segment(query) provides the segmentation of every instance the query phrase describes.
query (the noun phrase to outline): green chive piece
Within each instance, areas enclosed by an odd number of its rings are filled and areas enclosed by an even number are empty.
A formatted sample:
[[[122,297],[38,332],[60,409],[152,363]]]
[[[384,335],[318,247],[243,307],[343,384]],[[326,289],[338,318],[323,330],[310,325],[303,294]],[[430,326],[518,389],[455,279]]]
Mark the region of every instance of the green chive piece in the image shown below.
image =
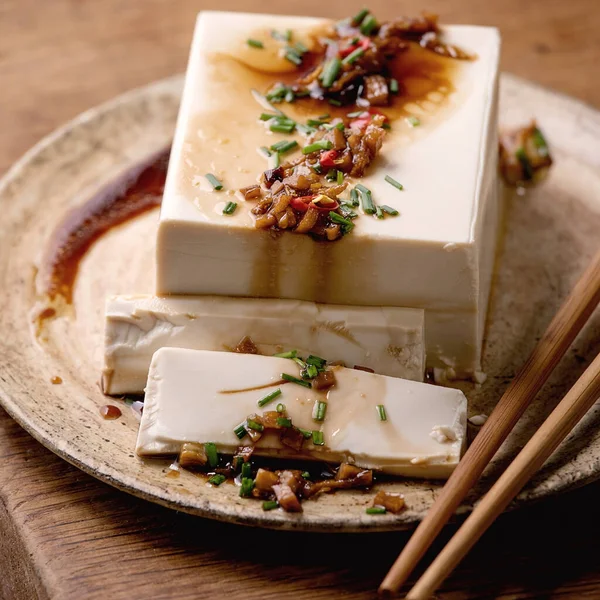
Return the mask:
[[[302,433],[302,434],[305,439],[310,439],[312,436],[312,431],[300,428],[297,429]]]
[[[399,211],[387,205],[381,205],[381,209],[387,214],[391,216],[395,216],[399,215]]]
[[[275,509],[279,507],[279,503],[276,501],[270,500],[272,501],[263,501],[262,505],[262,509],[265,511],[269,511]]]
[[[323,71],[321,77],[322,86],[325,88],[329,88],[333,84],[337,77],[340,71],[341,67],[341,61],[337,56],[327,61],[323,68]]]
[[[284,56],[287,60],[291,62],[297,66],[301,65],[302,61],[302,57],[299,55],[297,51],[290,47],[288,47],[288,48],[285,52]]]
[[[358,217],[358,214],[351,210],[352,205],[348,203],[342,202],[340,204],[340,209],[342,213],[342,216],[346,219],[354,219]]]
[[[248,46],[259,49],[263,49],[264,48],[264,44],[260,41],[255,39],[247,39],[247,42]]]
[[[386,175],[384,180],[399,190],[404,190],[403,185],[389,175]]]
[[[396,94],[397,94],[399,90],[399,86],[398,82],[395,78],[391,78],[389,84],[389,89],[391,93]]]
[[[326,120],[330,118],[330,114],[328,113],[326,113],[317,117],[320,120]]]
[[[275,144],[270,148],[276,151],[280,154],[284,154],[290,151],[298,146],[298,142],[294,140],[289,141],[283,140]]]
[[[324,436],[322,431],[314,430],[312,432],[312,439],[313,445],[317,446],[321,446],[324,445]]]
[[[384,215],[382,209],[378,206],[377,205],[375,215],[377,219],[384,219]]]
[[[387,421],[387,414],[384,405],[377,405],[376,407],[379,417],[381,421]]]
[[[295,358],[297,355],[297,350],[290,350],[290,351],[279,353],[273,355],[274,357],[283,358]]]
[[[216,446],[213,442],[209,442],[204,444],[205,452],[207,456],[209,466],[212,468],[216,467],[218,463],[218,455]]]
[[[314,172],[318,174],[322,174],[322,169],[321,165],[317,162],[316,164],[310,165],[310,167]]]
[[[272,132],[283,133],[292,133],[295,128],[295,123],[291,122],[275,122],[270,125],[269,128]]]
[[[234,430],[235,435],[239,438],[237,439],[242,439],[247,435],[247,431],[245,427],[245,422],[237,426]]]
[[[352,118],[357,118],[365,114],[366,111],[364,110],[358,110],[360,111],[355,111],[347,114],[347,117]]]
[[[275,169],[279,167],[280,165],[280,155],[278,152],[274,152],[276,153],[273,153],[269,160],[269,168],[271,169]]]
[[[215,474],[208,479],[208,483],[213,484],[211,485],[217,486],[221,485],[226,479],[225,475],[219,474]]]
[[[337,107],[342,106],[342,102],[336,99],[330,98],[328,101],[330,105],[336,106]]]
[[[360,31],[365,35],[370,35],[377,26],[377,21],[375,17],[371,14],[367,14],[362,21],[360,27]]]
[[[529,160],[525,152],[524,148],[521,147],[516,151],[515,156],[519,161],[523,169],[524,178],[527,182],[533,178],[533,171]]]
[[[252,467],[250,462],[243,462],[242,466],[241,467],[241,474],[242,478],[252,478]]]
[[[263,121],[267,121],[271,119],[276,118],[279,116],[275,114],[265,113],[261,113],[259,117],[260,120]]]
[[[330,210],[329,216],[332,222],[341,225],[344,229],[344,233],[349,233],[354,227],[354,223],[348,219]]]
[[[311,479],[311,476],[310,472],[306,471],[301,474],[302,478],[309,480]]]
[[[350,192],[350,201],[353,207],[355,207],[359,206],[358,192],[354,187]]]
[[[375,214],[376,210],[372,198],[370,190],[361,184],[357,184],[356,188],[360,194],[362,204],[363,212],[370,215]]]
[[[361,47],[356,49],[349,54],[342,60],[342,64],[352,64],[362,56],[365,52],[365,50]]]
[[[299,53],[303,54],[309,51],[308,47],[303,43],[301,41],[297,41],[294,45],[294,49],[298,51]]]
[[[286,408],[284,404],[282,403],[278,403],[276,407],[276,412],[280,413],[284,413],[286,410]]]
[[[254,487],[254,480],[250,478],[242,478],[240,490],[239,495],[242,497],[249,497]]]
[[[333,147],[333,143],[329,140],[319,140],[315,142],[306,146],[302,148],[302,153],[306,155],[316,151],[325,150],[329,150]]]
[[[290,418],[284,417],[278,417],[276,421],[277,425],[278,425],[285,428],[289,428],[292,426],[292,422]]]
[[[547,157],[549,154],[549,148],[547,142],[540,129],[536,127],[533,132],[532,137],[534,144],[536,147],[540,156],[543,157]]]
[[[264,426],[260,423],[254,420],[248,418],[247,422],[246,427],[255,431],[259,432],[263,432],[264,430]]]
[[[339,185],[343,184],[344,180],[344,174],[342,171],[338,170],[336,180],[337,178],[337,184]]]
[[[257,402],[258,407],[262,408],[278,397],[282,394],[281,389],[280,390],[279,388],[275,390],[266,395]]]
[[[235,211],[237,207],[237,203],[235,202],[229,201],[225,206],[223,209],[223,214],[226,215],[232,215]]]
[[[317,400],[313,406],[313,410],[312,415],[313,420],[320,422],[324,421],[326,415],[327,407],[327,403],[320,400]]]
[[[421,125],[421,123],[420,119],[414,116],[411,116],[406,119],[406,120],[411,127],[417,127]]]
[[[223,189],[223,184],[212,174],[209,173],[205,175],[205,176],[208,181],[215,190],[220,191]]]
[[[335,169],[330,169],[325,176],[325,177],[328,181],[332,181],[337,180],[337,170]]]
[[[377,515],[386,514],[387,511],[385,507],[381,506],[375,506],[371,507],[366,508],[366,514],[373,515]]]
[[[315,132],[316,130],[315,128],[308,125],[297,123],[296,126],[297,130],[306,135],[309,135]]]
[[[307,388],[311,388],[312,386],[310,382],[304,381],[294,376],[284,373],[281,374],[281,379],[300,385]]]
[[[326,365],[327,361],[324,359],[318,356],[310,354],[306,360],[306,363],[310,365],[314,365],[318,368],[324,368]]]
[[[308,379],[313,379],[317,376],[319,372],[317,367],[314,365],[307,365],[306,369],[305,370],[302,374],[303,378]]]
[[[384,122],[381,126],[383,130],[391,130],[391,125],[388,123]]]
[[[363,8],[352,18],[351,23],[355,25],[357,25],[363,21],[365,17],[369,14],[369,10],[367,8]]]
[[[316,128],[323,126],[326,122],[326,120],[316,119],[308,119],[307,121],[307,125],[311,127]]]
[[[267,158],[271,157],[272,153],[267,147],[263,146],[262,146],[258,148],[258,152],[264,157]]]
[[[273,30],[271,32],[271,37],[279,41],[284,41],[289,42],[291,39],[292,35],[292,31],[289,29],[286,30],[282,32],[280,32]]]

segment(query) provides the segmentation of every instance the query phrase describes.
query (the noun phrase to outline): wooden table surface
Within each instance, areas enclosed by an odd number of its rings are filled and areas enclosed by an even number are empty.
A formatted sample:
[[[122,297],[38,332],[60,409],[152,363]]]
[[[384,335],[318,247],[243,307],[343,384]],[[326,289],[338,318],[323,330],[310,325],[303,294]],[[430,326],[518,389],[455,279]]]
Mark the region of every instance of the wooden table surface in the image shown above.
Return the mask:
[[[268,599],[371,598],[384,573],[407,538],[407,533],[333,536],[252,530],[201,520],[138,500],[93,479],[49,453],[0,410],[0,598],[15,600],[42,598],[70,599],[193,598]],[[4,0],[0,1],[0,174],[37,140],[77,114],[124,91],[184,70],[196,12],[203,8],[271,11],[339,17],[355,12],[363,1],[234,1],[206,2],[187,0]],[[438,594],[443,599],[488,598],[600,598],[600,483],[501,518]],[[499,26],[503,36],[503,69],[572,95],[600,108],[600,12],[597,0],[511,0],[480,2],[465,0],[430,0],[425,7],[440,14],[444,22],[473,23]],[[418,1],[372,1],[373,10],[383,18],[416,12],[424,5]]]

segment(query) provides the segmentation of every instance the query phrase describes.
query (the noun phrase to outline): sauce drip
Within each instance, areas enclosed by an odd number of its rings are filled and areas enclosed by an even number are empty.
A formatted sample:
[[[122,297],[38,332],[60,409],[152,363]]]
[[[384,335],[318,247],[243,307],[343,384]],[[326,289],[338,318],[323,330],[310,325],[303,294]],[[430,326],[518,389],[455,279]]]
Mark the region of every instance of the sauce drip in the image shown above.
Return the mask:
[[[106,420],[114,420],[119,418],[122,414],[121,410],[117,406],[111,405],[105,405],[100,408],[100,415]]]
[[[51,381],[51,383],[55,385],[60,384],[62,384],[63,381],[61,377],[57,376],[53,376],[50,381]]]

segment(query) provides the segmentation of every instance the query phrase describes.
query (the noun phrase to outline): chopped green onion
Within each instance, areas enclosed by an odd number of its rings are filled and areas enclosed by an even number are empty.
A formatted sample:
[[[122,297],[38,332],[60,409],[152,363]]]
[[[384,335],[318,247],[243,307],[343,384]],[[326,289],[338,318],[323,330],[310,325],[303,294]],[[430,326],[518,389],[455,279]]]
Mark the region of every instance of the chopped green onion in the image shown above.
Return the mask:
[[[358,192],[354,187],[350,192],[350,201],[353,207],[355,207],[359,206]]]
[[[337,180],[337,170],[335,169],[330,169],[325,176],[325,178],[329,181],[334,182],[332,181]]]
[[[292,422],[290,418],[286,417],[278,417],[276,421],[277,425],[285,428],[289,428],[292,426]]]
[[[326,113],[317,117],[320,120],[325,120],[330,119],[330,116],[332,116],[328,113]]]
[[[307,471],[306,471],[301,474],[302,478],[309,480],[311,479],[311,474]]]
[[[325,150],[329,150],[333,147],[333,143],[329,140],[319,140],[315,142],[306,146],[302,148],[302,153],[306,155],[316,151]]]
[[[307,359],[306,358],[306,363],[310,365],[314,365],[318,368],[324,368],[327,362],[326,360],[318,356],[314,355],[309,355]]]
[[[312,436],[312,432],[309,430],[304,429],[302,428],[298,428],[298,429],[302,434],[305,439],[310,439]]]
[[[248,418],[247,422],[246,427],[255,431],[259,432],[263,432],[264,430],[264,426],[260,423],[254,420]]]
[[[290,103],[294,101],[295,97],[295,95],[292,89],[289,89],[286,93],[284,98],[286,102]]]
[[[336,99],[332,98],[331,97],[328,101],[330,105],[332,105],[338,107],[342,105],[342,102]]]
[[[375,214],[376,210],[372,198],[370,190],[361,184],[357,184],[356,188],[360,194],[362,203],[362,207],[365,214]]]
[[[235,435],[239,438],[237,439],[242,439],[247,435],[247,431],[245,427],[245,422],[236,427],[234,430]]]
[[[332,222],[340,225],[344,228],[344,232],[347,233],[354,228],[354,223],[348,219],[343,217],[337,213],[330,211],[329,216]]]
[[[250,462],[248,462],[244,461],[241,467],[241,474],[242,478],[251,478],[252,476],[252,467]]]
[[[387,414],[384,405],[377,405],[376,407],[379,417],[381,421],[387,421]]]
[[[311,127],[317,128],[323,125],[327,122],[326,120],[318,119],[308,119],[307,121],[307,125]]]
[[[363,8],[352,18],[351,23],[355,25],[357,25],[362,22],[365,17],[369,14],[369,10],[367,8]]]
[[[344,131],[345,127],[343,122],[339,122],[334,125],[326,123],[322,125],[323,128],[327,130],[337,129],[341,131]]]
[[[358,214],[351,210],[352,205],[348,203],[342,202],[340,204],[340,209],[342,213],[342,216],[346,219],[354,219],[358,217]]]
[[[294,140],[289,141],[283,140],[273,145],[272,144],[271,149],[276,151],[281,154],[285,154],[298,146],[298,142]]]
[[[255,39],[247,39],[247,42],[248,46],[259,49],[263,49],[264,48],[264,44],[260,41]]]
[[[219,474],[215,474],[208,479],[208,483],[217,486],[221,485],[226,479],[225,475]]]
[[[381,205],[381,209],[387,214],[391,216],[395,216],[399,215],[399,211],[387,205]]]
[[[288,42],[291,40],[292,34],[292,30],[288,29],[283,32],[279,32],[275,30],[271,30],[271,37],[279,41],[284,41]]]
[[[344,174],[342,171],[338,170],[337,173],[337,184],[339,185],[343,184],[344,180]]]
[[[264,157],[267,158],[271,157],[272,153],[267,147],[263,146],[262,146],[258,148],[259,153]]]
[[[418,118],[414,116],[411,116],[406,119],[406,120],[411,127],[415,127],[420,126],[421,122]]]
[[[360,111],[355,111],[347,114],[347,117],[351,118],[355,118],[359,117],[364,114],[365,114],[366,111],[364,110],[358,110]]]
[[[341,60],[336,56],[331,59],[325,63],[321,76],[321,80],[323,88],[329,88],[333,84],[337,77],[340,71],[341,67]]]
[[[386,175],[384,180],[399,190],[404,190],[403,185],[389,175]]]
[[[223,189],[223,184],[212,174],[209,173],[205,175],[205,176],[208,181],[215,190],[219,191]]]
[[[280,165],[280,154],[276,152],[274,153],[273,153],[269,160],[269,168],[271,169],[275,169],[279,167]]]
[[[360,48],[357,48],[349,54],[342,60],[342,64],[352,64],[365,53],[365,51],[362,47],[358,47]]]
[[[295,123],[291,122],[283,121],[285,122],[276,122],[270,125],[269,128],[272,132],[285,133],[292,133],[295,127]]]
[[[549,148],[546,140],[539,128],[536,127],[533,132],[532,137],[534,144],[536,147],[540,156],[545,157],[549,156]]]
[[[297,357],[294,357],[292,360],[302,369],[306,368],[306,363],[301,359]]]
[[[303,43],[301,41],[297,41],[294,45],[294,49],[298,51],[299,53],[303,54],[309,51],[308,47]]]
[[[297,355],[297,350],[290,350],[290,351],[274,354],[273,357],[284,358],[295,358]]]
[[[301,65],[302,61],[302,58],[294,48],[288,47],[285,52],[284,56],[287,60],[291,62],[297,66]]]
[[[531,180],[533,177],[533,171],[531,165],[527,156],[525,152],[524,148],[521,147],[516,151],[515,156],[519,161],[523,169],[524,179],[527,180]]]
[[[239,495],[242,497],[249,497],[251,494],[254,487],[254,480],[250,478],[242,478],[240,490]]]
[[[262,505],[262,509],[265,511],[269,511],[275,509],[279,507],[279,503],[277,501],[271,500],[269,501],[263,501]]]
[[[391,78],[389,84],[389,89],[391,93],[396,94],[397,94],[399,90],[399,86],[398,82],[395,78]]]
[[[209,442],[204,444],[205,451],[208,461],[209,466],[212,468],[216,467],[218,463],[218,455],[216,446],[213,442]]]
[[[306,135],[309,135],[315,132],[316,130],[315,128],[308,125],[297,123],[296,126],[297,130]]]
[[[322,169],[321,165],[317,162],[316,164],[310,165],[310,167],[314,172],[318,174],[322,174]]]
[[[385,507],[381,506],[372,506],[374,507],[369,507],[366,509],[366,513],[371,515],[375,515],[386,514],[387,511]]]
[[[280,390],[279,388],[275,390],[266,395],[257,402],[258,407],[262,408],[278,397],[282,394],[281,389]]]
[[[286,410],[286,408],[284,404],[282,403],[278,403],[276,407],[276,412],[280,413],[284,413]]]
[[[267,113],[261,113],[259,117],[260,120],[263,121],[267,121],[274,118],[280,117],[280,115],[273,114]]]
[[[375,18],[372,14],[367,14],[362,21],[360,27],[360,31],[365,35],[370,35],[377,26],[377,22]]]
[[[232,215],[235,211],[237,207],[237,203],[230,201],[229,200],[223,209],[223,214],[226,215]]]
[[[391,130],[391,125],[389,123],[385,122],[380,126],[385,130]]]
[[[382,209],[378,206],[377,205],[375,214],[377,219],[384,219],[384,215]]]
[[[318,399],[313,406],[313,410],[312,415],[313,420],[320,422],[324,421],[326,415],[327,407],[327,403]]]
[[[308,365],[305,370],[305,374],[304,372],[303,375],[306,374],[306,379],[313,379],[317,376],[319,372],[317,367],[314,365]]]
[[[281,379],[294,383],[295,383],[304,387],[311,388],[312,386],[310,382],[304,381],[294,376],[284,373],[281,374]]]
[[[312,432],[312,441],[315,446],[320,446],[324,445],[324,436],[322,431],[314,430]]]

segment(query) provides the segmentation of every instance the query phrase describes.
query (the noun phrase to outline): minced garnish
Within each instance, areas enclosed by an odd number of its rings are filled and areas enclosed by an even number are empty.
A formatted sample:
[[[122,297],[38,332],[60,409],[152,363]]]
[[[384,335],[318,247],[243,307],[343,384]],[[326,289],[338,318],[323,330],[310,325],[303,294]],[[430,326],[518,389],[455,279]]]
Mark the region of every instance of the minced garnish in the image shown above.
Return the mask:
[[[403,185],[389,175],[385,175],[385,181],[389,183],[393,186],[399,190],[403,190],[404,189]]]
[[[220,191],[223,189],[223,184],[212,174],[209,173],[205,175],[205,176],[208,181],[215,190]]]
[[[387,421],[387,414],[384,405],[378,405],[376,406],[377,412],[381,421]]]
[[[247,39],[247,45],[251,47],[259,49],[263,49],[264,48],[264,44],[260,41],[255,39]]]
[[[229,200],[223,209],[223,214],[226,215],[232,215],[235,211],[237,207],[237,203],[230,201]]]

